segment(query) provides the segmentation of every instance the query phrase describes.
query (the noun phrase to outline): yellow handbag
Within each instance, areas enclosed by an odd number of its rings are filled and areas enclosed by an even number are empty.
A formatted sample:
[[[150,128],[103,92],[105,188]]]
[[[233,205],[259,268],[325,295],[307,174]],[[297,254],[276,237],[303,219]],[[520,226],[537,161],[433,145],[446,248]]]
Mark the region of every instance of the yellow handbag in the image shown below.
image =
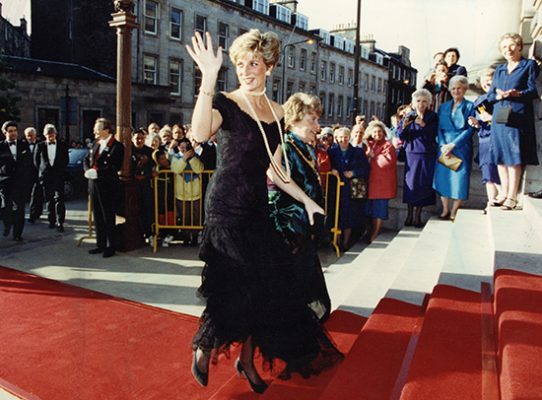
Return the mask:
[[[438,162],[445,166],[446,167],[454,171],[457,171],[460,167],[463,161],[463,160],[452,153],[449,153],[447,157],[445,157],[443,153],[438,159]]]

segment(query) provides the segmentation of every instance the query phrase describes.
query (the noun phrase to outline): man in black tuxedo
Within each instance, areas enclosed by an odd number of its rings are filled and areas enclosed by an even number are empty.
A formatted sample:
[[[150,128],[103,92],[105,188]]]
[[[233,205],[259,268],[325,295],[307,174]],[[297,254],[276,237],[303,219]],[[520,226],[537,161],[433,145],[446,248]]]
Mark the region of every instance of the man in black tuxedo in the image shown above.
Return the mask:
[[[64,198],[64,183],[67,165],[69,160],[68,153],[68,146],[64,141],[58,140],[56,127],[51,124],[46,124],[44,128],[44,134],[46,141],[39,143],[38,147],[37,162],[39,181],[43,188],[45,201],[48,201],[48,220],[50,229],[56,228],[59,232],[64,232],[64,224],[66,212]]]
[[[2,126],[2,130],[6,140],[0,143],[0,202],[3,209],[3,213],[4,227],[3,236],[7,238],[13,226],[13,239],[17,241],[22,241],[22,234],[24,226],[24,219],[25,203],[29,196],[33,181],[32,176],[33,161],[28,144],[24,141],[18,139],[17,124],[13,121],[6,121]]]
[[[40,141],[38,139],[36,130],[32,127],[27,127],[24,132],[25,140],[29,146],[33,161],[33,183],[30,196],[29,211],[29,215],[28,222],[33,223],[41,217],[43,210],[43,205],[44,197],[43,188],[40,183],[38,175],[37,164],[38,145]]]
[[[100,118],[95,121],[94,130],[95,140],[89,153],[84,162],[85,176],[89,181],[89,190],[93,206],[93,214],[97,240],[97,248],[89,250],[90,255],[103,253],[103,257],[110,257],[114,255],[116,243],[115,232],[115,210],[120,199],[119,194],[121,190],[120,182],[118,173],[122,166],[124,155],[124,146],[114,138],[112,122],[104,118]]]

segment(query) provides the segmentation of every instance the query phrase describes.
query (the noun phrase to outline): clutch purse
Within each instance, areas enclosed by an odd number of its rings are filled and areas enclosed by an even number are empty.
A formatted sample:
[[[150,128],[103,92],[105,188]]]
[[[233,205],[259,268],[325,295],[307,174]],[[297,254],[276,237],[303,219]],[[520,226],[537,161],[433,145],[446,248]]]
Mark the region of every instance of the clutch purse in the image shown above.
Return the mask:
[[[496,111],[495,116],[495,121],[496,123],[505,124],[509,122],[510,117],[512,109],[511,106],[503,106]]]
[[[460,167],[463,162],[463,160],[452,153],[449,153],[448,157],[446,157],[442,154],[438,159],[438,162],[448,168],[454,171],[457,171]]]
[[[365,179],[361,178],[351,178],[350,183],[350,198],[353,199],[363,199],[367,198],[367,183]]]

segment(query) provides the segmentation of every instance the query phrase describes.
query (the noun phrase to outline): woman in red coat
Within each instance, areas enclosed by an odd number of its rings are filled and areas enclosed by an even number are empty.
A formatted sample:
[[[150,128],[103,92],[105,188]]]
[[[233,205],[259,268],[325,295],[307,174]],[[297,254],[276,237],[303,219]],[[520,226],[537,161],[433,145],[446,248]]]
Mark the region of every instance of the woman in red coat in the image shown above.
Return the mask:
[[[390,141],[386,140],[386,127],[381,121],[372,121],[369,125],[366,131],[366,138],[369,139],[369,145],[367,149],[367,156],[370,162],[370,168],[368,186],[368,211],[367,215],[372,217],[372,229],[368,242],[370,243],[376,239],[380,232],[383,221],[388,219],[388,206],[389,200],[396,197],[397,188],[396,165],[397,161],[395,148]]]

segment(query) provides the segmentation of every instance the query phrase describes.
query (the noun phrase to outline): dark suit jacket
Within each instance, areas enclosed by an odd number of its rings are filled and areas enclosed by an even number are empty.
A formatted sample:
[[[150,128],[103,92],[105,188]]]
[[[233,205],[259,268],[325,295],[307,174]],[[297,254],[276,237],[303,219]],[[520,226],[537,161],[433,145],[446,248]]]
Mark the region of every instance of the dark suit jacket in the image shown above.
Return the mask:
[[[84,169],[85,171],[91,168],[96,168],[98,175],[98,181],[106,183],[115,183],[119,181],[118,173],[122,166],[124,155],[124,146],[112,137],[107,146],[103,151],[102,154],[99,154],[99,140],[94,140],[92,147],[84,161]]]
[[[4,141],[0,143],[0,186],[5,192],[10,194],[11,198],[16,201],[27,201],[34,181],[34,168],[31,153],[27,143],[21,140],[17,140],[17,159],[14,160],[10,150],[8,142]]]
[[[207,142],[202,144],[202,152],[199,158],[203,162],[205,170],[212,170],[216,169],[217,157],[216,145]]]
[[[58,185],[63,184],[68,163],[69,162],[68,149],[66,142],[57,139],[55,159],[50,161],[48,151],[48,143],[44,141],[38,144],[38,152],[36,156],[36,163],[38,170],[38,174],[40,182],[45,185],[53,184]]]

